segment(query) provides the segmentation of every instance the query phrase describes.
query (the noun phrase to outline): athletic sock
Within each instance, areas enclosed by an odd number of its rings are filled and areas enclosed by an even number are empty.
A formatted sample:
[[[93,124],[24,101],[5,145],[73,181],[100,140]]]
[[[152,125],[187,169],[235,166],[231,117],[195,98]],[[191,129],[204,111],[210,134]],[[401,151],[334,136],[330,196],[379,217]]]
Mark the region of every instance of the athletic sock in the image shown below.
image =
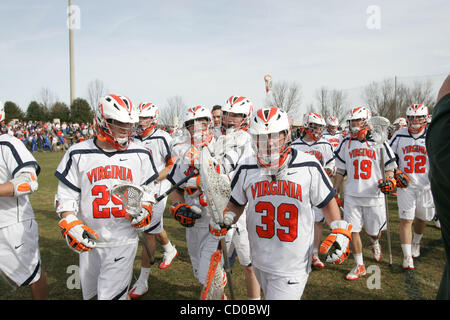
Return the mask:
[[[359,254],[353,254],[355,261],[356,264],[359,265],[364,265],[363,258],[363,254],[361,253],[357,253]]]
[[[404,257],[408,257],[412,256],[411,249],[411,244],[401,244],[402,252],[403,250],[403,255]]]
[[[138,281],[148,282],[149,275],[151,270],[151,268],[146,268],[142,267],[141,270],[140,275]]]
[[[174,248],[170,241],[165,245],[162,245],[163,250],[166,252],[170,252],[174,250]]]
[[[423,236],[423,234],[418,234],[414,232],[413,233],[413,244],[419,244]]]

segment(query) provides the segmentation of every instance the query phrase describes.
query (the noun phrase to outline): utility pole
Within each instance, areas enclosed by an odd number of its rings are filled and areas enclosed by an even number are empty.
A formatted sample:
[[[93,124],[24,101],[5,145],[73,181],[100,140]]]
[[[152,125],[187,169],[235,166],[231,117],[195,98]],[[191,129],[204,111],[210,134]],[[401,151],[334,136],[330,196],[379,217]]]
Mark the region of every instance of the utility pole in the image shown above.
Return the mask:
[[[394,80],[394,120],[397,119],[398,110],[397,109],[397,78],[395,75]]]
[[[70,71],[70,105],[72,105],[75,96],[74,73],[74,69],[73,42],[73,16],[72,18],[73,13],[72,0],[68,0],[68,16],[69,38],[69,49]]]

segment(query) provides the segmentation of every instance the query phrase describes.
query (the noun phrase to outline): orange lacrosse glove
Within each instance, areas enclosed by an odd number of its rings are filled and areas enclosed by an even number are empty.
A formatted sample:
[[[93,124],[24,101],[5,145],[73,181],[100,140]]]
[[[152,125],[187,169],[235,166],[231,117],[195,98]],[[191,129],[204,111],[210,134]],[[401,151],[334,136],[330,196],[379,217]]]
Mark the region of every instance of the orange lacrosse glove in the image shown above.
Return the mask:
[[[385,193],[383,194],[388,194],[394,190],[396,186],[396,180],[393,178],[386,178],[385,180],[381,179],[378,182],[378,188],[380,188],[381,192]]]

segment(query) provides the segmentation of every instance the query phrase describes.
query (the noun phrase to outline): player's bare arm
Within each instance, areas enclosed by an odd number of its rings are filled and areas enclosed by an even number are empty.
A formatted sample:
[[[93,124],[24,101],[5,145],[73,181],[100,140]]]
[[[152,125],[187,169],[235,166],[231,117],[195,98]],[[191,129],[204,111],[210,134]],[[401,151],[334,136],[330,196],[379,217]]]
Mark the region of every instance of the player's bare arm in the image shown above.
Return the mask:
[[[0,196],[3,197],[13,197],[14,195],[14,185],[10,182],[8,180],[8,182],[1,184],[0,185]]]
[[[224,211],[224,213],[227,212],[231,212],[235,214],[233,224],[237,222],[239,218],[242,214],[244,212],[245,206],[241,206],[237,205],[230,201],[227,205]]]
[[[170,172],[172,168],[174,163],[175,163],[176,157],[170,157],[172,158],[168,158],[166,162],[166,167],[161,170],[157,179],[155,180],[160,181],[161,181],[167,178],[167,176]]]

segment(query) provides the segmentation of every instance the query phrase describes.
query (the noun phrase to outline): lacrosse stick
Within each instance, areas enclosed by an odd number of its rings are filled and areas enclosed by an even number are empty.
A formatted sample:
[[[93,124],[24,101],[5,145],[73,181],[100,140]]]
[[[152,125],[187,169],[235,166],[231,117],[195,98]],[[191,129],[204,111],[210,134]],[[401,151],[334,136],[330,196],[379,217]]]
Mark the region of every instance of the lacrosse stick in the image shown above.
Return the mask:
[[[269,94],[271,93],[272,85],[272,78],[270,74],[268,74],[264,76],[265,85],[266,97],[267,103],[269,103]]]
[[[110,195],[116,195],[119,197],[126,209],[140,207],[140,203],[143,196],[146,191],[142,187],[131,184],[124,184],[113,187],[110,191]],[[187,181],[195,175],[198,174],[198,170],[193,170],[191,173],[170,188],[162,194],[156,197],[153,205],[154,205],[162,200],[166,197],[174,190]],[[153,265],[155,260],[153,256],[150,252],[150,250],[145,241],[141,237],[141,231],[139,235],[143,243],[145,249],[149,257],[151,265]]]
[[[121,200],[125,210],[130,211],[136,210],[136,208],[141,208],[141,200],[145,192],[142,187],[131,184],[124,184],[113,187],[110,192],[111,197],[116,196]],[[154,256],[151,253],[150,249],[142,235],[143,232],[139,232],[139,237],[145,249],[150,261],[150,263],[152,266],[155,262]]]
[[[231,196],[231,188],[228,182],[223,179],[221,175],[216,172],[214,162],[213,155],[207,147],[204,147],[201,152],[200,157],[200,172],[202,188],[208,205],[207,207],[207,211],[213,221],[217,224],[223,226],[223,212]],[[202,296],[207,297],[210,289],[214,294],[214,291],[220,291],[218,284],[223,282],[222,269],[217,261],[220,261],[222,255],[223,255],[225,270],[229,284],[230,294],[230,298],[234,301],[234,295],[231,272],[228,256],[224,239],[221,239],[218,244],[218,248],[211,258],[205,291]]]
[[[384,152],[384,143],[387,139],[388,132],[387,130],[390,124],[389,120],[387,118],[379,116],[373,116],[368,122],[373,140],[375,141],[376,145],[375,147],[378,148],[380,152],[381,166],[383,181],[385,181],[386,177],[385,169]],[[389,266],[392,266],[392,253],[390,231],[389,213],[388,206],[388,200],[386,195],[384,195],[385,202],[386,218],[387,232],[387,236],[389,255]]]

